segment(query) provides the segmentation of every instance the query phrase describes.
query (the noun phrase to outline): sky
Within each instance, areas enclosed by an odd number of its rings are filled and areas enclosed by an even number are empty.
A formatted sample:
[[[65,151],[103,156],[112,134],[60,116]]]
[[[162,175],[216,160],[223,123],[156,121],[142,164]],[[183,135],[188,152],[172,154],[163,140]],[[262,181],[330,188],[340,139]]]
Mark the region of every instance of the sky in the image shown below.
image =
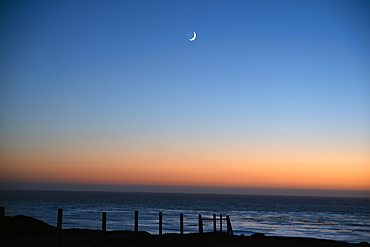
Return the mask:
[[[0,187],[37,188],[82,189],[117,188],[155,188],[159,190],[200,191],[205,188],[229,193],[271,190],[276,194],[279,190],[324,191],[362,191],[370,195],[370,1],[288,1],[191,1],[67,1],[0,1]],[[188,39],[194,31],[197,35],[193,42]]]

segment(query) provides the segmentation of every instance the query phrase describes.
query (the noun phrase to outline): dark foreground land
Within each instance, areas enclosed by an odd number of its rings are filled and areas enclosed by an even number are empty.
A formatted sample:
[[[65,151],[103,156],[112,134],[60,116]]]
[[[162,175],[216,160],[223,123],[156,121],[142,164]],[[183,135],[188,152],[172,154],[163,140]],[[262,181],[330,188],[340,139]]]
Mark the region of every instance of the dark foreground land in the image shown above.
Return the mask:
[[[122,246],[214,246],[223,246],[277,246],[275,247],[304,246],[346,247],[355,246],[370,246],[366,243],[353,244],[335,241],[310,238],[277,237],[265,236],[262,234],[255,234],[251,236],[234,236],[224,233],[205,233],[201,234],[195,233],[182,235],[178,234],[165,234],[161,236],[156,235],[152,235],[146,232],[120,231],[110,231],[105,233],[105,241],[103,238],[103,232],[100,230],[74,229],[66,229],[62,231],[60,246],[64,247],[69,246],[83,247],[92,246],[105,246],[109,247]],[[33,246],[37,247],[56,246],[56,228],[36,219],[25,216],[15,216],[13,217],[5,217],[3,224],[3,232],[0,246]]]

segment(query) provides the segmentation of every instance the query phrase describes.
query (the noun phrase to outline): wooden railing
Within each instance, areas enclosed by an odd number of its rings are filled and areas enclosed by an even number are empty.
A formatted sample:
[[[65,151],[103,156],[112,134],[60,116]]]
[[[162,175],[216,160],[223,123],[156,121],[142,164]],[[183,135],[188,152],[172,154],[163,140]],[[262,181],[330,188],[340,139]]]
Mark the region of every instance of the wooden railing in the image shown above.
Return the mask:
[[[230,218],[227,214],[226,218],[222,218],[222,214],[221,213],[218,219],[216,216],[216,214],[213,214],[213,218],[202,218],[202,216],[200,215],[198,216],[199,222],[199,233],[203,233],[203,221],[213,221],[213,228],[215,233],[217,231],[216,222],[219,221],[220,221],[219,226],[220,232],[222,232],[222,222],[224,219],[227,223],[227,233],[233,235],[232,225],[231,224]]]
[[[213,221],[213,231],[217,233],[217,221],[219,221],[219,231],[222,232],[222,224],[225,220],[227,224],[227,233],[232,235],[233,232],[229,215],[224,218],[221,213],[218,218],[215,213],[212,218],[204,218],[199,214],[198,218],[199,230],[199,234],[203,234],[203,221]],[[56,246],[58,247],[60,246],[62,229],[63,213],[63,209],[58,209],[57,227],[56,240]],[[4,222],[5,208],[0,206],[0,245],[1,243],[1,236],[3,232],[4,228]],[[105,241],[107,213],[102,211],[102,235],[103,241]],[[139,212],[135,210],[134,218],[135,216],[134,225],[134,231],[137,232],[139,231]],[[183,213],[180,213],[180,234],[183,234],[184,230],[184,224]],[[159,212],[159,235],[162,235],[162,227],[163,221],[162,216],[162,212]]]

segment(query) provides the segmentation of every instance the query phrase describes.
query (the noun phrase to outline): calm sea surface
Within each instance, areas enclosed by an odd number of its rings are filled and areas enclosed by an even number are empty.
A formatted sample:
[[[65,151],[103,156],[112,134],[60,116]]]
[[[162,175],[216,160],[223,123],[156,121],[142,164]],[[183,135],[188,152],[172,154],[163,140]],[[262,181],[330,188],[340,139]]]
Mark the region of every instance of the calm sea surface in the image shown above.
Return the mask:
[[[285,196],[220,195],[190,194],[131,193],[107,192],[79,192],[25,191],[0,191],[0,206],[5,206],[5,216],[24,215],[34,217],[50,224],[56,226],[58,208],[63,208],[63,228],[78,228],[101,229],[102,212],[107,212],[107,230],[134,230],[134,211],[139,211],[139,230],[158,235],[158,213],[163,212],[163,233],[179,233],[179,214],[184,213],[184,233],[198,232],[198,215],[209,218],[214,214],[221,214],[230,216],[234,234],[250,235],[254,233],[263,233],[269,236],[286,236],[319,238],[358,243],[362,241],[370,242],[370,199],[360,198],[291,197]],[[213,231],[212,221],[205,221],[204,231]],[[226,231],[226,221],[222,229]]]

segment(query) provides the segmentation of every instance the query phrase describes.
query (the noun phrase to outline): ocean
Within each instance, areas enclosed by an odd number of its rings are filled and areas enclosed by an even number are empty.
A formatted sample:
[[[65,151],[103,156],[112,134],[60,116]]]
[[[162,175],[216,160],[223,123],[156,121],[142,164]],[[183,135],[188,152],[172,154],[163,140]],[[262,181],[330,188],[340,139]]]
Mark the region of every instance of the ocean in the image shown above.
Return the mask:
[[[139,231],[146,231],[152,234],[158,234],[158,215],[161,211],[163,215],[163,233],[179,233],[180,212],[184,214],[184,233],[198,232],[198,214],[205,218],[212,218],[213,214],[229,215],[234,233],[248,235],[255,233],[262,233],[268,236],[308,237],[326,239],[356,243],[364,241],[370,242],[370,198],[299,197],[295,196],[224,195],[208,194],[178,194],[156,193],[98,192],[52,191],[4,191],[0,192],[0,206],[5,207],[5,216],[27,215],[38,219],[56,227],[58,207],[63,209],[63,229],[76,228],[101,229],[102,221],[102,212],[107,212],[107,230],[134,230],[134,212],[139,210]],[[204,232],[213,232],[213,221],[204,221]],[[225,220],[223,224],[223,232],[227,229]]]

